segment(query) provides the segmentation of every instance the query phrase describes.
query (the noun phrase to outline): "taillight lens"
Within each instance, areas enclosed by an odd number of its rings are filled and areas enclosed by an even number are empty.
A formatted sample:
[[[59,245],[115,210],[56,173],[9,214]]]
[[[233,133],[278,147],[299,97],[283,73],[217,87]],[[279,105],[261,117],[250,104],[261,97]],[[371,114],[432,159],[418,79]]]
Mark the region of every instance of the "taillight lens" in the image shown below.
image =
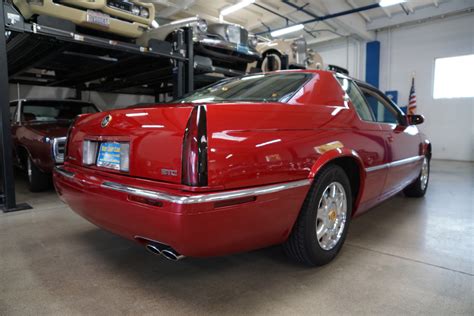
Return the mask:
[[[99,143],[95,141],[85,140],[83,142],[82,161],[83,165],[92,165],[96,163],[97,152]]]
[[[74,127],[74,125],[76,121],[76,118],[69,127],[67,131],[66,137],[64,145],[64,161],[67,161],[68,159],[68,141],[70,138],[70,136]]]
[[[207,135],[206,106],[198,106],[193,109],[186,128],[183,142],[182,181],[183,184],[191,186],[207,186],[208,182],[207,167],[207,152],[208,148]]]

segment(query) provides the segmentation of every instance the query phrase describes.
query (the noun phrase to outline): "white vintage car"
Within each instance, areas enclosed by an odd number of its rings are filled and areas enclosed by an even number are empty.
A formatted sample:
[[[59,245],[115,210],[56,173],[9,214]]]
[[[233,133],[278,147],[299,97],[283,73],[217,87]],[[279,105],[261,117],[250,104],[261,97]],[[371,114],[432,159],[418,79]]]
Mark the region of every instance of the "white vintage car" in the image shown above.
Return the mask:
[[[260,61],[249,66],[248,71],[249,73],[255,67],[265,72],[291,68],[296,69],[323,69],[323,64],[322,59],[319,54],[310,49],[307,48],[306,40],[302,37],[294,39],[278,39],[270,40],[262,37],[258,37],[259,42],[256,46],[257,51],[262,55],[262,59]],[[288,60],[285,60],[284,56],[287,56]]]
[[[138,0],[42,0],[38,1],[26,0],[12,0],[12,2],[26,20],[35,21],[38,16],[47,16],[72,22],[76,25],[84,28],[117,35],[128,38],[134,39],[139,37],[147,30],[152,27],[155,15],[155,9],[153,4],[149,3],[145,3]]]
[[[162,25],[145,33],[137,40],[137,44],[146,47],[152,46],[152,40],[166,40],[171,41],[171,37],[174,31],[185,27],[189,27],[193,29],[193,38],[195,55],[200,55],[212,60],[212,66],[245,72],[248,64],[260,60],[260,55],[256,49],[257,42],[255,38],[250,36],[245,28],[237,24],[225,23],[207,23],[207,21],[198,17],[191,17]]]

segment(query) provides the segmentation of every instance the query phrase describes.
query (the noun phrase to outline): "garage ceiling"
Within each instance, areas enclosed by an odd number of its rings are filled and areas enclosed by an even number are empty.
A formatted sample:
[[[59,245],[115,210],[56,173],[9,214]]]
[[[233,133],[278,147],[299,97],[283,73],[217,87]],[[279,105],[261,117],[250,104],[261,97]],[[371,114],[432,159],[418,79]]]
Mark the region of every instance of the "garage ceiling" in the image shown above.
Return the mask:
[[[474,2],[470,0],[410,0],[402,5],[395,5],[383,8],[381,7],[353,14],[318,22],[305,24],[305,30],[298,33],[291,33],[289,37],[304,35],[310,44],[334,39],[343,36],[352,36],[364,40],[371,40],[375,38],[374,30],[451,14],[474,9]],[[255,33],[267,32],[268,28],[275,29],[284,27],[288,24],[285,19],[268,11],[274,11],[288,18],[289,25],[299,23],[315,18],[311,15],[323,16],[370,5],[377,4],[379,0],[287,0],[292,4],[305,9],[310,14],[301,11],[280,0],[256,0],[255,4],[250,5],[225,17],[225,21],[240,24]],[[156,5],[157,11],[157,17],[162,21],[179,19],[197,15],[210,21],[218,21],[219,11],[240,1],[241,0],[216,0],[212,1],[206,0],[142,0]]]

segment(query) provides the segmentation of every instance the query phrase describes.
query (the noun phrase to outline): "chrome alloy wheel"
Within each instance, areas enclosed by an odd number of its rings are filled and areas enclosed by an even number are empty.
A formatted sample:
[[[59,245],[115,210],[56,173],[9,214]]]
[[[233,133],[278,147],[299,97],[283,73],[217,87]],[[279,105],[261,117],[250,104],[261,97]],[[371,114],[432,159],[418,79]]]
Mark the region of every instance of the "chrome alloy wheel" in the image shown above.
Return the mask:
[[[319,202],[316,219],[316,233],[319,245],[323,249],[328,251],[334,248],[338,243],[342,236],[346,224],[347,214],[347,197],[343,186],[338,182],[333,182],[327,186],[324,191]]]
[[[425,157],[424,158],[421,171],[420,181],[421,185],[421,189],[423,190],[427,187],[429,176],[429,168],[428,159],[429,158]]]

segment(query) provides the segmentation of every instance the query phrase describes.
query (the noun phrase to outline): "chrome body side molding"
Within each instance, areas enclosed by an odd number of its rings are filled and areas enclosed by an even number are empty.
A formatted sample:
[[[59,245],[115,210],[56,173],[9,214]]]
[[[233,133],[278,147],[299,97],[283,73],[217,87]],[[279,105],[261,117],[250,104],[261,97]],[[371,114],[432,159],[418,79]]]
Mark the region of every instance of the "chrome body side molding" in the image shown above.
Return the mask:
[[[424,158],[424,156],[413,156],[415,157],[410,157],[405,159],[399,160],[389,163],[366,168],[365,169],[366,172],[371,172],[386,168],[394,167],[398,166],[415,162],[420,160]]]
[[[166,201],[171,203],[180,204],[191,204],[215,202],[238,198],[263,195],[266,194],[274,193],[286,190],[310,185],[312,181],[308,179],[302,180],[279,184],[263,186],[255,188],[244,189],[222,192],[191,195],[185,195],[183,196],[170,194],[154,191],[142,189],[113,182],[103,182],[100,187],[126,193],[143,197]]]

